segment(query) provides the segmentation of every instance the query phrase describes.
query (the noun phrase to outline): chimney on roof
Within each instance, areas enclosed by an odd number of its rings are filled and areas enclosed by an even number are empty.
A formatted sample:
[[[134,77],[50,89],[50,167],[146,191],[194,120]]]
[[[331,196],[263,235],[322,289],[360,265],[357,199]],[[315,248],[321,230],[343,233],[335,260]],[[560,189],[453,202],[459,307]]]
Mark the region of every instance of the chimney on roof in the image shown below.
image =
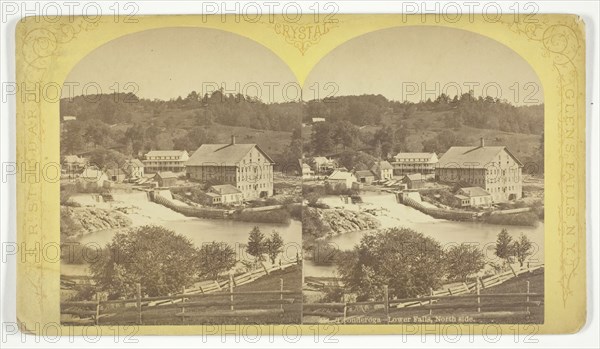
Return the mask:
[[[480,140],[480,147],[484,148],[483,147],[485,146],[485,142],[483,137],[481,137]]]
[[[236,142],[235,135],[231,135],[231,143],[229,144],[234,145],[236,144]]]

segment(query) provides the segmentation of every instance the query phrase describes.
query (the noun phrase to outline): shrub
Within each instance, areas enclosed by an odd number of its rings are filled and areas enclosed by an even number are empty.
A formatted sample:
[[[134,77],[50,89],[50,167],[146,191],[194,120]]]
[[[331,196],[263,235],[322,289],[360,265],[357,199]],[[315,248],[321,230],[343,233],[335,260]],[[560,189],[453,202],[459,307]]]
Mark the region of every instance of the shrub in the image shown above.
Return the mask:
[[[280,209],[258,212],[240,211],[234,212],[233,219],[241,221],[261,223],[273,223],[288,224],[291,220],[291,216],[289,211],[285,208],[280,208]]]
[[[380,299],[383,295],[383,286],[388,285],[390,297],[406,298],[428,293],[430,289],[439,287],[444,273],[444,252],[437,241],[407,228],[393,228],[388,230],[374,234],[365,235],[352,251],[341,252],[336,261],[338,271],[349,290],[357,294],[357,300]]]
[[[172,231],[159,226],[142,226],[123,233],[116,233],[108,247],[109,253],[90,265],[93,278],[99,289],[108,293],[110,299],[134,297],[136,293],[136,283],[141,283],[143,296],[160,296],[181,291],[182,287],[190,285],[198,272],[197,267],[197,251],[189,239]]]
[[[505,225],[528,226],[532,226],[534,227],[538,225],[539,221],[538,215],[532,212],[522,212],[524,213],[506,214],[500,214],[490,215],[484,216],[484,221],[490,224]]]

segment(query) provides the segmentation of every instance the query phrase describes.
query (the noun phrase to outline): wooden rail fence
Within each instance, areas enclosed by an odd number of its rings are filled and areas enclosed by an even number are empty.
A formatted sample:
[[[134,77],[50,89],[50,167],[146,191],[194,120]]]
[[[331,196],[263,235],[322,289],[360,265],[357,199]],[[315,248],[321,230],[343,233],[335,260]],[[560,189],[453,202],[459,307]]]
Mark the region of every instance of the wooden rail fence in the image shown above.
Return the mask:
[[[491,294],[480,294],[481,289],[497,286],[524,273],[530,273],[544,267],[543,265],[529,266],[516,270],[511,267],[509,271],[484,278],[479,278],[471,283],[465,283],[437,290],[430,289],[430,295],[411,298],[399,299],[389,299],[387,286],[384,286],[384,295],[383,300],[379,301],[328,303],[303,303],[303,316],[315,316],[331,318],[341,318],[344,324],[350,315],[366,315],[363,307],[372,307],[375,312],[383,310],[384,322],[389,320],[390,309],[394,311],[413,310],[429,310],[429,315],[432,315],[434,309],[476,309],[478,314],[482,314],[482,308],[525,308],[524,314],[528,314],[531,306],[538,306],[542,305],[542,300],[532,300],[532,298],[543,298],[544,294],[530,293],[529,281],[526,282],[526,289],[524,293]],[[313,287],[318,286],[321,279],[321,285],[327,285],[327,281],[330,287],[341,287],[337,278],[321,278],[307,277],[304,281]],[[482,303],[482,298],[491,298],[495,301],[514,297],[524,299],[520,301],[507,303]],[[437,304],[441,301],[448,300],[474,300],[475,302],[460,303],[452,302],[445,304]]]
[[[99,324],[103,318],[113,317],[121,313],[128,312],[129,318],[136,314],[135,320],[126,321],[143,324],[143,313],[153,309],[163,309],[178,308],[182,310],[178,313],[165,315],[170,317],[175,316],[181,318],[184,323],[187,317],[236,316],[247,316],[283,313],[283,304],[292,304],[294,299],[283,297],[289,295],[301,296],[301,291],[291,291],[283,289],[283,279],[280,279],[280,289],[276,291],[259,291],[235,292],[235,288],[244,285],[273,272],[284,270],[292,266],[300,264],[300,260],[267,268],[263,263],[262,268],[236,276],[230,275],[229,280],[200,282],[189,288],[184,288],[180,294],[154,297],[142,297],[142,286],[137,284],[137,297],[129,299],[109,300],[102,300],[102,294],[97,292],[94,301],[70,301],[60,302],[61,314],[74,315],[80,317],[66,322],[77,324]],[[186,309],[203,307],[207,308],[227,306],[228,310],[205,311],[201,313],[186,313]],[[261,299],[245,301],[236,301],[235,296],[258,297]],[[197,299],[214,299],[214,297],[227,299],[213,302],[199,301],[190,301]],[[240,306],[244,307],[263,306],[267,309],[235,309]],[[261,296],[279,295],[278,299],[265,299]],[[268,305],[279,305],[278,310],[269,309]],[[158,314],[150,318],[155,319],[162,316]]]

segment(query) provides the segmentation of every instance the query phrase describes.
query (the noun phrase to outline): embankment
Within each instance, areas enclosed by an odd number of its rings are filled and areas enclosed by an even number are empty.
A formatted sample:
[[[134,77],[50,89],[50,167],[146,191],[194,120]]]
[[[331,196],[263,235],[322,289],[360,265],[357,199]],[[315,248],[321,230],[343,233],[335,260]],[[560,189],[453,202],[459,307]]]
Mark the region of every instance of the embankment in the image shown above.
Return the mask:
[[[330,235],[337,235],[355,231],[360,231],[377,229],[380,227],[380,223],[375,217],[368,213],[339,209],[325,209],[310,207],[306,207],[304,213],[318,220],[330,233]]]
[[[132,223],[131,219],[124,214],[118,211],[107,209],[92,207],[67,207],[63,206],[61,209],[61,216],[66,215],[70,218],[72,223],[78,228],[79,235],[91,233],[102,230],[129,227]]]
[[[151,200],[156,203],[160,204],[164,206],[182,214],[189,217],[208,218],[226,218],[229,213],[225,210],[215,209],[199,207],[196,207],[180,204],[177,203],[157,192],[152,192],[150,196]]]

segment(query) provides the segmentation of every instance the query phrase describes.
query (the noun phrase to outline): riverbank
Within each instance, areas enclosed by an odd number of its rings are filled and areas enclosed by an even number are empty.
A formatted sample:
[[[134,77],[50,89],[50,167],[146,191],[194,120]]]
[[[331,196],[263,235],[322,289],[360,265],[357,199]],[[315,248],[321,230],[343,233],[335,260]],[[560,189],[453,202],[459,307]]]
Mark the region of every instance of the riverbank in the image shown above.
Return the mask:
[[[537,226],[506,226],[490,224],[478,221],[456,221],[434,218],[411,207],[398,203],[393,193],[372,193],[361,196],[364,203],[346,203],[337,196],[329,196],[321,198],[321,202],[329,206],[351,211],[362,212],[373,209],[379,213],[374,217],[379,223],[381,228],[403,227],[412,229],[436,240],[445,247],[461,243],[473,244],[482,250],[487,260],[495,260],[494,249],[497,235],[505,227],[514,240],[523,232],[532,242],[534,246],[534,253],[531,257],[533,263],[544,263],[544,223],[540,222]],[[321,242],[326,245],[334,246],[341,251],[353,249],[367,232],[363,231],[356,231],[324,238]],[[335,276],[336,272],[334,265],[321,265],[305,258],[304,263],[304,275],[308,276],[327,277]]]
[[[104,202],[95,198],[90,194],[77,194],[72,197],[72,201],[78,203],[82,208],[107,210],[120,213],[132,223],[125,229],[148,225],[156,225],[164,227],[188,238],[196,246],[201,248],[203,244],[215,241],[224,242],[233,247],[236,253],[240,258],[246,255],[245,249],[250,231],[256,226],[267,236],[276,230],[284,240],[284,251],[282,257],[285,261],[294,261],[297,256],[302,254],[302,226],[300,221],[293,219],[287,224],[252,222],[253,223],[223,219],[216,219],[189,217],[151,201],[145,192],[135,191],[133,192],[122,192],[113,194],[113,201]],[[84,245],[89,244],[95,248],[103,247],[110,242],[115,234],[125,228],[109,228],[82,235],[73,240]],[[86,266],[75,266],[61,263],[61,267],[67,273],[73,275],[83,275],[87,274]]]

